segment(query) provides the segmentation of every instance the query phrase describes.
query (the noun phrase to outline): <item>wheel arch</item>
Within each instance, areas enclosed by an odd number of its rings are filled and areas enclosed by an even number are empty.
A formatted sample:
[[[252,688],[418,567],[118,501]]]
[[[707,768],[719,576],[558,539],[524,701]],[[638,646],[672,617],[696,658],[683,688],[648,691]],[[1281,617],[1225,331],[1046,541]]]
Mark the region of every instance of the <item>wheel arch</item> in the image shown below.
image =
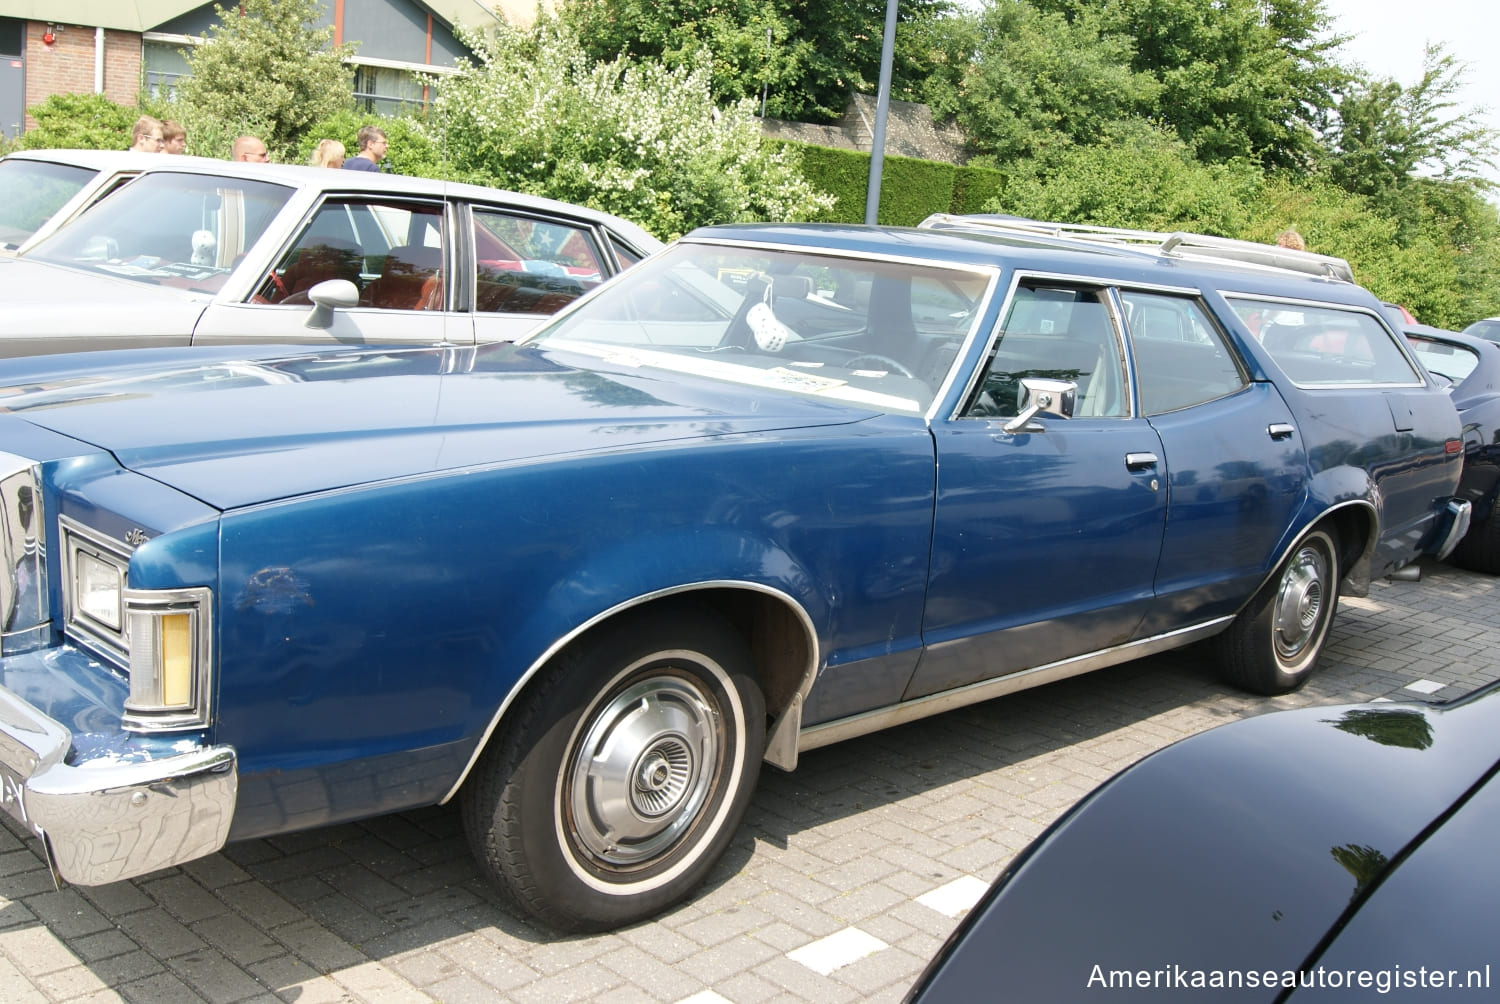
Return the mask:
[[[690,601],[707,604],[722,616],[744,641],[749,651],[770,719],[763,760],[787,771],[795,767],[803,701],[813,682],[820,655],[817,635],[807,611],[786,592],[759,583],[727,580],[701,582],[664,589],[627,600],[586,620],[555,641],[524,671],[504,697],[471,754],[467,764],[441,802],[445,803],[455,797],[523,691],[562,653],[607,626],[663,607]]]

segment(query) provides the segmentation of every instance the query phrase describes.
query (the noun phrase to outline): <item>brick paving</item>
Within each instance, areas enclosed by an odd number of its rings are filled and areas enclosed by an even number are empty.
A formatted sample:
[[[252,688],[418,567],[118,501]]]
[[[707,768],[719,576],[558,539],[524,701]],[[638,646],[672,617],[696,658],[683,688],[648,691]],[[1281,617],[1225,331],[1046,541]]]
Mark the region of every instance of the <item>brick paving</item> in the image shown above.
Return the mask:
[[[1197,651],[1174,653],[1087,675],[807,754],[794,774],[767,770],[738,837],[706,886],[690,902],[651,922],[602,936],[558,937],[507,910],[471,864],[454,808],[437,808],[228,847],[221,854],[175,869],[105,887],[52,889],[34,841],[6,817],[0,832],[0,1002],[87,1002],[471,1002],[687,1002],[691,1004],[898,1001],[968,907],[1013,855],[1091,787],[1154,749],[1217,724],[1279,708],[1377,699],[1442,701],[1500,677],[1500,580],[1428,564],[1422,582],[1377,582],[1368,598],[1343,600],[1321,673],[1299,693],[1269,700],[1240,694],[1217,682]]]

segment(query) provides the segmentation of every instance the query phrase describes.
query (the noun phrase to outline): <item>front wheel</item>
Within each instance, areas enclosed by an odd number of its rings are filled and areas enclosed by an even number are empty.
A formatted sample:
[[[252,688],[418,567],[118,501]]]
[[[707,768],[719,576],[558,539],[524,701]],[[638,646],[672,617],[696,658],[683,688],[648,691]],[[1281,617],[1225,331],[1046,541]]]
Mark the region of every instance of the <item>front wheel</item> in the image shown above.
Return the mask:
[[[650,917],[691,893],[726,849],[742,818],[757,779],[765,732],[764,704],[744,642],[714,611],[697,604],[679,604],[611,625],[565,653],[523,697],[464,787],[462,806],[466,834],[483,870],[522,907],[556,929],[582,931],[612,928]]]
[[[1276,695],[1296,690],[1310,678],[1326,641],[1337,603],[1340,572],[1336,540],[1325,530],[1314,530],[1295,547],[1272,578],[1240,612],[1230,627],[1216,638],[1220,667],[1227,681],[1257,694]]]

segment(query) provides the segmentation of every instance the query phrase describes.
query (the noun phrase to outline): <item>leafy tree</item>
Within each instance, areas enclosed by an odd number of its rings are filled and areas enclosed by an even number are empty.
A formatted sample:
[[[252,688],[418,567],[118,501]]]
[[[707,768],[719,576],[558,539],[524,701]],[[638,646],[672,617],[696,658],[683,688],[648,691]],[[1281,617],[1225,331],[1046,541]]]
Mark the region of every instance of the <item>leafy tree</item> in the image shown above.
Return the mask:
[[[1413,179],[1423,176],[1453,181],[1479,182],[1484,168],[1495,164],[1497,132],[1479,123],[1469,114],[1457,112],[1454,97],[1463,86],[1464,65],[1437,45],[1426,48],[1423,77],[1409,88],[1389,79],[1357,78],[1338,103],[1327,141],[1331,150],[1330,177],[1347,190],[1371,197],[1388,209],[1400,212],[1402,197]]]
[[[989,5],[978,18],[978,57],[966,75],[957,99],[957,118],[974,149],[1002,163],[1017,158],[1031,157],[1062,145],[1097,143],[1111,126],[1142,115],[1152,104],[1161,88],[1149,75],[1136,73],[1129,67],[1130,39],[1103,32],[1093,14],[1082,12],[1070,21],[1059,11],[1044,11],[1018,0],[1002,0]]]
[[[716,108],[707,65],[668,67],[661,63],[593,62],[565,23],[545,16],[528,32],[504,25],[485,35],[466,37],[478,61],[439,81],[429,120],[432,135],[454,172],[488,178],[503,187],[587,205],[629,218],[661,237],[674,237],[694,227],[714,222],[805,219],[831,204],[805,181],[789,148],[764,142],[749,101]]]
[[[324,11],[318,0],[242,0],[233,7],[214,6],[219,23],[210,28],[208,41],[185,52],[192,75],[179,83],[172,108],[189,133],[189,152],[226,157],[233,137],[242,133],[256,134],[267,144],[273,160],[294,159],[298,142],[311,125],[352,103],[352,71],[344,61],[354,52],[351,45],[332,46],[333,27],[315,28]]]
[[[1132,40],[1131,69],[1152,75],[1162,86],[1153,117],[1169,125],[1206,162],[1250,159],[1267,166],[1306,171],[1316,162],[1319,110],[1330,107],[1332,91],[1346,78],[1330,57],[1343,38],[1327,35],[1328,17],[1321,0],[1121,0],[1103,5],[1094,0],[1028,0],[1040,9],[1062,13],[1070,22],[1094,19],[1104,35],[1122,34]]]
[[[1096,144],[1058,147],[1044,156],[1011,164],[1003,195],[986,209],[1039,219],[1149,230],[1182,230],[1237,237],[1252,221],[1245,202],[1257,192],[1261,173],[1250,165],[1206,165],[1196,160],[1188,147],[1170,133],[1143,123],[1122,125]]]
[[[712,94],[721,101],[759,100],[764,92],[768,116],[804,121],[831,121],[842,115],[851,92],[873,92],[877,84],[883,41],[885,0],[816,0],[800,3],[782,0],[572,0],[561,8],[561,17],[573,28],[588,54],[596,61],[608,61],[622,55],[637,61],[657,60],[672,68],[696,68],[700,49],[709,52]],[[898,30],[893,69],[893,93],[914,96],[920,88],[932,55],[931,39]],[[930,25],[956,9],[951,0],[903,0],[897,14],[903,27]]]
[[[28,111],[38,124],[19,137],[19,147],[27,149],[125,149],[130,146],[132,126],[141,114],[139,110],[116,104],[101,94],[54,94]]]

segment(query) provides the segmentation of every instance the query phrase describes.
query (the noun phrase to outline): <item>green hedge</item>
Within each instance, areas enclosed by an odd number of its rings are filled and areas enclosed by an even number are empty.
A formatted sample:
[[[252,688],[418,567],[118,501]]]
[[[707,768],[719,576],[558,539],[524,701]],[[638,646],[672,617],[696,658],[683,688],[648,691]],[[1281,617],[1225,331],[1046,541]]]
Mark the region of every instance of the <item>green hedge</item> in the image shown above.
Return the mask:
[[[1003,186],[1003,176],[999,171],[889,155],[883,161],[878,221],[887,225],[915,225],[928,216],[937,212],[973,213],[982,211],[985,202],[999,194]],[[830,222],[863,223],[871,160],[867,153],[783,141],[800,152],[803,173],[816,189],[835,195],[835,205],[817,219]]]

